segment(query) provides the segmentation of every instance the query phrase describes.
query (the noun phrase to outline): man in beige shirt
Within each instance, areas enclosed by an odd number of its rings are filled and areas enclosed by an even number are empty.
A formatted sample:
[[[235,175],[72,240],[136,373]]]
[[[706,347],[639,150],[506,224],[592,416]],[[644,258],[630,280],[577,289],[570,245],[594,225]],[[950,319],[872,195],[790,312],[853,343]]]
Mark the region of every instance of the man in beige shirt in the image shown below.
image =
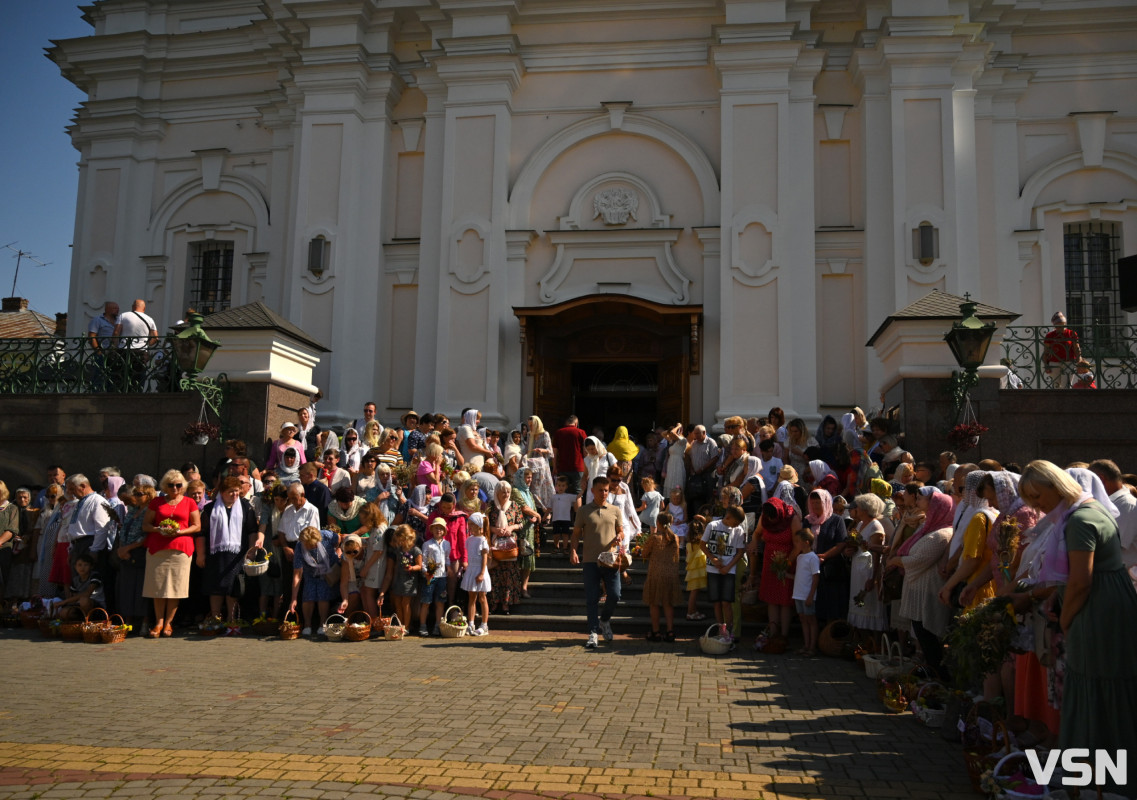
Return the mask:
[[[620,599],[621,587],[617,549],[622,540],[622,516],[619,509],[608,503],[609,479],[601,476],[594,479],[591,487],[592,501],[582,506],[577,512],[569,551],[571,564],[582,563],[577,554],[577,546],[583,537],[583,573],[589,633],[585,648],[594,650],[598,644],[598,635],[602,633],[606,641],[612,641],[613,635],[610,620],[614,609]],[[611,568],[597,562],[602,553],[614,556]],[[599,606],[602,583],[607,592],[607,599],[602,611]]]

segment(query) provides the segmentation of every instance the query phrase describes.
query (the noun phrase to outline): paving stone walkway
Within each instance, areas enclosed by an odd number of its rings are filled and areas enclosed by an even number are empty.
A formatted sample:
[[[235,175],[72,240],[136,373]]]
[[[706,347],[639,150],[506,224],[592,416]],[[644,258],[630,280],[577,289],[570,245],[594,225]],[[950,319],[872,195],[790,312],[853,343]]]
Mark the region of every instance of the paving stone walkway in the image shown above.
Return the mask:
[[[0,699],[0,798],[252,797],[331,798],[353,797],[518,800],[538,798],[911,798],[939,800],[971,799],[960,748],[945,743],[912,717],[884,714],[870,682],[855,664],[835,660],[755,655],[747,649],[717,659],[700,654],[692,641],[657,646],[623,636],[593,652],[583,649],[581,635],[495,633],[485,639],[378,641],[359,643],[187,638],[157,641],[135,639],[113,647],[41,640],[21,631],[0,631],[0,668],[16,681]]]

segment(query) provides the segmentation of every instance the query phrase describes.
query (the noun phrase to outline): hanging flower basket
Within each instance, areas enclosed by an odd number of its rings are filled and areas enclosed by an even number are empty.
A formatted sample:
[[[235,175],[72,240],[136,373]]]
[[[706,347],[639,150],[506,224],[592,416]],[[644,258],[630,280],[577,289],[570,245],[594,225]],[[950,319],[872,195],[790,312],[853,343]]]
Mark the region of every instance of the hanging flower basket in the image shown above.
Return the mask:
[[[964,452],[977,446],[981,435],[990,429],[976,421],[957,424],[948,434],[947,439],[952,445],[954,450]]]
[[[182,436],[183,443],[190,445],[194,444],[203,445],[208,444],[209,441],[218,439],[221,434],[219,425],[213,423],[202,421],[188,424],[184,430]]]

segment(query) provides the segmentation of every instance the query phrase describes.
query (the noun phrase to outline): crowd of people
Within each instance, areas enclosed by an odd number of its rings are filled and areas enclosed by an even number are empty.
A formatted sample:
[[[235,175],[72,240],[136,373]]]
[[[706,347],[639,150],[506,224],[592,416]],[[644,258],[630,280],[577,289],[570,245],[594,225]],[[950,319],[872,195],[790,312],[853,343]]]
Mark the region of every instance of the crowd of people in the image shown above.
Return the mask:
[[[888,631],[946,681],[953,667],[944,644],[960,613],[998,598],[1019,614],[1016,651],[972,689],[1004,704],[1018,724],[1040,723],[1063,744],[1105,749],[1137,746],[1137,721],[1115,709],[1137,707],[1137,481],[1108,459],[1059,467],[1047,461],[961,463],[951,451],[917,461],[888,421],[852,409],[839,420],[826,415],[814,431],[775,408],[764,418],[729,417],[716,438],[703,425],[662,427],[635,441],[626,429],[586,432],[574,416],[552,431],[536,416],[509,432],[485,429],[477,409],[465,409],[457,426],[443,414],[405,413],[398,426],[383,427],[369,402],[362,417],[341,431],[319,428],[312,407],[283,425],[259,465],[243,441],[226,441],[224,458],[209,470],[189,462],[156,478],[104,468],[95,480],[52,464],[43,490],[0,488],[0,579],[9,602],[45,602],[54,614],[85,613],[100,606],[132,622],[140,634],[159,639],[203,620],[222,620],[236,633],[242,617],[279,618],[299,611],[305,635],[321,635],[330,614],[396,615],[421,636],[437,635],[446,604],[461,604],[471,636],[486,635],[491,615],[506,615],[529,597],[529,580],[541,551],[581,566],[590,649],[614,637],[611,620],[633,559],[647,560],[645,636],[652,641],[675,641],[675,611],[697,621],[712,609],[721,641],[733,650],[741,633],[743,595],[766,606],[768,621],[756,635],[755,650],[791,633],[795,614],[800,623],[802,656],[815,655],[820,631],[838,620],[871,637]],[[266,556],[269,571],[249,578],[242,566]]]

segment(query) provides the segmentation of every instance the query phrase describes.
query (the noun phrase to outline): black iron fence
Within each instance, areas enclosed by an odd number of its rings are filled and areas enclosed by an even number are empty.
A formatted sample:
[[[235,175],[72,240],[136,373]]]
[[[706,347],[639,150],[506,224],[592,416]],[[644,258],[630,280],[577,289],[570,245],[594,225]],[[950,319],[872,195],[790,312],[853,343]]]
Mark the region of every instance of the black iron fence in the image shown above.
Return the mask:
[[[88,338],[41,338],[37,339],[0,339],[0,394],[127,393],[181,391],[180,374],[169,340],[165,339],[138,348],[116,347],[95,347]]]
[[[1002,344],[1007,366],[1028,389],[1066,389],[1082,384],[1086,389],[1091,385],[1100,389],[1137,389],[1137,325],[1113,325],[1071,326],[1072,336],[1047,326],[1008,326]]]

